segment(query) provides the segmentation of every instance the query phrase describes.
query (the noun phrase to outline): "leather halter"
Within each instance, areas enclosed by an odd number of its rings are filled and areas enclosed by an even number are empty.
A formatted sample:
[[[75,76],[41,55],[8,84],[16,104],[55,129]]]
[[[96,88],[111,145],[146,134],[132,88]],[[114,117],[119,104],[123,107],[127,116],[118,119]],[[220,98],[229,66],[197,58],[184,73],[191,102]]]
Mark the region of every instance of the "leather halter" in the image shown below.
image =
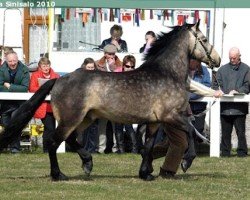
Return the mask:
[[[196,37],[195,44],[192,51],[191,50],[191,54],[194,58],[193,54],[197,44],[199,42],[205,51],[207,56],[210,61],[209,64],[210,68],[213,69],[215,61],[211,56],[211,53],[213,49],[213,45],[211,45],[211,49],[209,51],[208,49],[205,45],[203,41],[202,41],[200,37],[198,37],[198,34],[191,29],[188,30],[194,35],[195,39]]]

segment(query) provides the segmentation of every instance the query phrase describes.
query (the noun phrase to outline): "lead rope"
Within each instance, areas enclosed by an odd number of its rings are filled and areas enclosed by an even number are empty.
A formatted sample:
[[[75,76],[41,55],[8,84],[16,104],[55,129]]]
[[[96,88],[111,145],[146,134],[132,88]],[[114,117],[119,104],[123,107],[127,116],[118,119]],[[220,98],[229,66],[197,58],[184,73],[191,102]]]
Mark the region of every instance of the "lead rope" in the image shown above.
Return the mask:
[[[210,140],[201,134],[194,126],[191,121],[190,119],[189,122],[189,123],[193,128],[196,134],[199,138],[203,140],[204,143],[210,145]]]
[[[212,106],[214,105],[218,98],[214,97],[213,96],[213,100],[211,104],[202,112],[198,114],[192,116],[197,117],[199,117],[204,115],[209,111],[210,111]],[[197,136],[202,139],[205,143],[210,144],[210,140],[205,137],[195,128],[191,122],[190,120],[189,123],[194,129]],[[218,81],[214,73],[213,76],[213,77],[216,82],[218,85],[218,86],[220,90],[220,86]]]

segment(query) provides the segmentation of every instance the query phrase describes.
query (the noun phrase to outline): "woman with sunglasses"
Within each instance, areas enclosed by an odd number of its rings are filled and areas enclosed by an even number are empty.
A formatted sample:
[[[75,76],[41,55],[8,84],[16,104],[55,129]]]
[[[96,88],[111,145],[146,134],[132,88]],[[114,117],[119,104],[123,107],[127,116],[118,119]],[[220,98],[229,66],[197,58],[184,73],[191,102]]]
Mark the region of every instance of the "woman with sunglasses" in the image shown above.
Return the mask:
[[[138,146],[136,136],[136,134],[133,128],[132,124],[125,124],[115,123],[115,135],[117,146],[117,153],[124,153],[127,151],[131,152],[132,153],[138,153]],[[123,62],[122,68],[116,70],[116,72],[124,72],[131,71],[135,69],[136,60],[134,56],[132,55],[128,55],[124,57]],[[131,141],[132,145],[131,146],[129,141],[126,141],[125,139],[125,133],[128,135],[130,141]]]

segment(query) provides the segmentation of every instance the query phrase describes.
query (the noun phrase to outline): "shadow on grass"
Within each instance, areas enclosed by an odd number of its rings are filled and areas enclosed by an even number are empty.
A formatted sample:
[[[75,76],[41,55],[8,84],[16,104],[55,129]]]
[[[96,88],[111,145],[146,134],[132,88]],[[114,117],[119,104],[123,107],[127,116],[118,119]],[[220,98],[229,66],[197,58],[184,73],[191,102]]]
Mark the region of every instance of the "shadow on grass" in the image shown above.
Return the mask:
[[[92,175],[88,176],[84,175],[80,174],[82,175],[68,176],[69,180],[67,181],[92,181],[100,179],[130,179],[134,178],[139,179],[139,177],[134,175],[135,176],[125,175]],[[12,177],[14,176],[8,177],[6,177],[6,179],[15,180],[38,180],[36,179],[43,180],[41,179],[47,180],[52,178],[48,175],[44,175],[46,176],[20,176]]]
[[[109,174],[105,175],[93,174],[89,176],[83,175],[85,174],[79,174],[81,175],[69,176],[68,175],[69,180],[67,181],[92,181],[104,179],[136,179],[141,180],[138,175],[111,175]],[[171,180],[177,180],[175,181],[182,180],[194,180],[207,178],[218,179],[226,178],[227,177],[225,174],[221,173],[217,173],[213,172],[215,173],[194,173],[178,174]],[[43,180],[51,180],[50,176],[49,175],[46,175],[42,176],[20,176],[12,177],[14,176],[9,177],[5,177],[8,179],[15,180],[38,180],[36,179]],[[162,179],[160,176],[156,175],[155,176],[154,182],[155,181],[158,179]]]
[[[225,174],[213,172],[214,173],[194,173],[188,174],[190,173],[182,174],[177,175],[177,179],[181,179],[184,180],[182,179],[186,180],[200,178],[213,178],[217,179],[226,178],[227,176]]]
[[[139,180],[139,176],[135,175],[102,175],[94,174],[89,176],[83,175],[78,175],[69,177],[69,180],[78,180],[91,181],[101,179],[132,179],[136,178],[136,179],[138,178]]]
[[[91,175],[88,177],[84,175],[80,175],[69,177],[69,180],[79,180],[90,181],[104,179],[134,179],[143,180],[138,177],[140,176],[134,175],[103,175],[93,174],[95,175]],[[228,177],[226,175],[219,173],[193,173],[191,174],[179,174],[174,177],[173,180],[192,180],[208,178],[219,179]],[[157,175],[156,175],[154,180],[161,179],[163,179]]]

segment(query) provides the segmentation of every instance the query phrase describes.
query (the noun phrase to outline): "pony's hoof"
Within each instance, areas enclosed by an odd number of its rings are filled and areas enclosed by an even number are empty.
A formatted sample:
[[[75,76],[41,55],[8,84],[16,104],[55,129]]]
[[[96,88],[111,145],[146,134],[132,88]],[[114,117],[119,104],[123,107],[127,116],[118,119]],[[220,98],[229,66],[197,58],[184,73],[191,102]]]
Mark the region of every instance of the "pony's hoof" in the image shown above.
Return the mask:
[[[151,181],[155,179],[155,177],[149,173],[147,173],[140,171],[139,174],[139,178],[141,178],[143,180],[147,181]]]
[[[87,175],[85,176],[90,176],[90,174],[93,168],[93,164],[92,159],[87,162],[83,163],[82,167],[84,171],[84,173]]]
[[[67,177],[67,176],[60,172],[59,175],[56,176],[54,175],[51,176],[52,181],[66,181],[70,179]]]
[[[185,174],[186,172],[190,167],[192,164],[192,160],[183,160],[181,164],[181,165],[182,170]]]

